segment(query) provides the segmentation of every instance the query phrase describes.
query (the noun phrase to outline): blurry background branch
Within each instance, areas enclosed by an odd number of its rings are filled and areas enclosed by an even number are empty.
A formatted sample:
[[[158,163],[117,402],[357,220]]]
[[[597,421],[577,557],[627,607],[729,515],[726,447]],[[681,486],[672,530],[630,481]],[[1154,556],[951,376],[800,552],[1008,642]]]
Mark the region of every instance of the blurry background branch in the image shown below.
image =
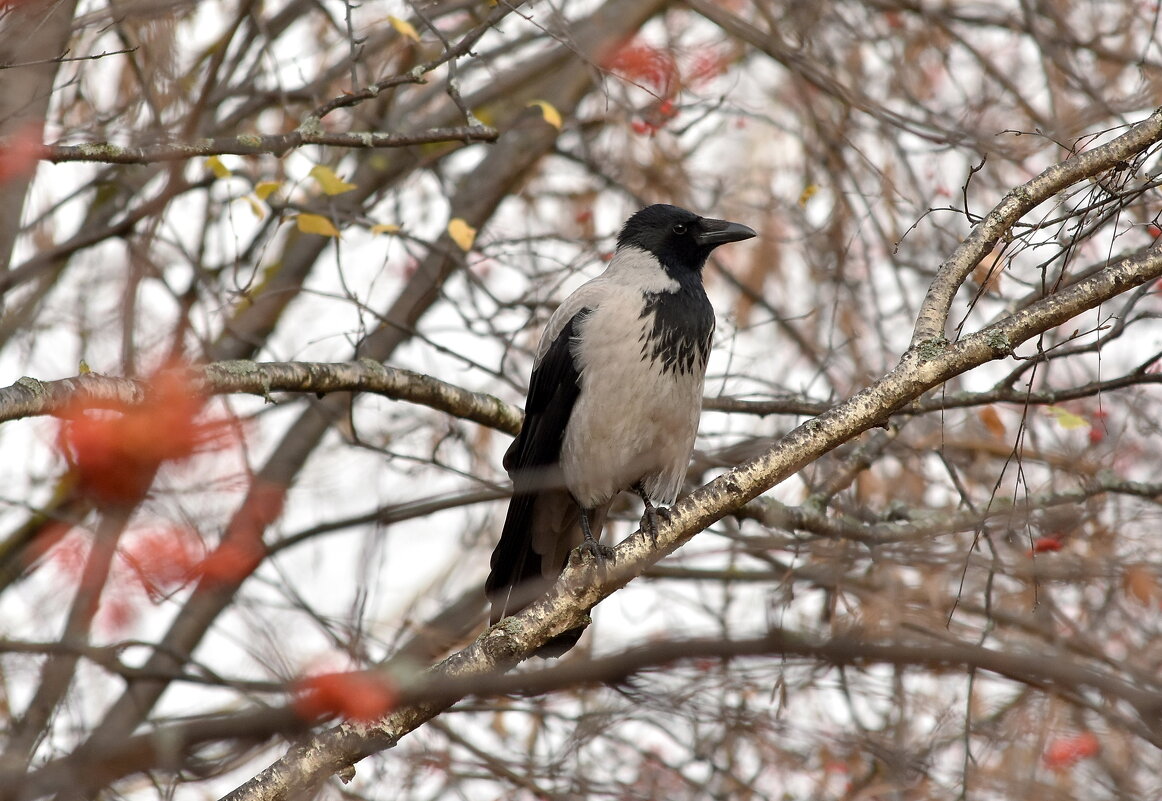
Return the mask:
[[[801,636],[787,630],[773,630],[764,636],[745,639],[714,638],[678,639],[639,646],[618,653],[575,660],[526,672],[437,678],[368,673],[368,678],[390,684],[400,705],[444,704],[463,699],[483,699],[504,695],[530,697],[577,688],[606,685],[621,687],[631,696],[649,675],[661,669],[714,669],[713,661],[777,656],[791,663],[813,663],[866,670],[879,666],[927,668],[938,674],[966,669],[986,671],[1096,706],[1104,698],[1103,714],[1123,724],[1129,723],[1143,736],[1162,746],[1162,732],[1157,731],[1156,710],[1162,702],[1162,684],[1144,688],[1121,681],[1049,647],[1038,653],[1011,654],[975,645],[941,641],[942,632],[915,632],[909,641],[880,641],[860,631],[848,631],[826,639]],[[266,708],[173,724],[107,748],[98,748],[43,766],[29,781],[30,796],[85,788],[90,792],[120,777],[109,770],[111,766],[122,775],[176,767],[208,745],[218,742],[261,741],[276,735],[296,736],[308,726],[292,706]],[[284,773],[277,784],[242,789],[224,797],[230,801],[277,801],[304,787],[302,777]],[[300,753],[315,760],[326,756],[304,750]]]

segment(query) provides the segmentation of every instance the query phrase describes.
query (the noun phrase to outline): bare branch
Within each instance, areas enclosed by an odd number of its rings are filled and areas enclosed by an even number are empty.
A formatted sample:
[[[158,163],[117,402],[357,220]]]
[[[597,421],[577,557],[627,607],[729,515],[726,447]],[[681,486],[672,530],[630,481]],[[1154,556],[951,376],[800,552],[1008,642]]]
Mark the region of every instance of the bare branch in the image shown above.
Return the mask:
[[[400,705],[415,708],[444,708],[461,699],[511,695],[534,696],[577,687],[622,683],[640,673],[698,660],[767,657],[808,660],[835,667],[869,667],[875,665],[931,668],[939,672],[981,669],[1032,686],[1072,694],[1093,691],[1129,705],[1142,718],[1141,734],[1162,744],[1154,719],[1162,700],[1162,687],[1142,688],[1055,653],[1009,653],[981,646],[950,643],[877,641],[857,631],[825,639],[808,637],[777,628],[764,636],[745,639],[704,638],[656,642],[600,658],[574,659],[539,670],[514,674],[454,675],[433,673],[398,683]],[[108,774],[111,766],[121,775],[157,769],[180,769],[183,756],[208,743],[238,740],[260,742],[276,735],[295,735],[309,726],[289,707],[263,709],[169,725],[110,746],[94,748],[48,764],[32,776],[27,788],[34,794],[45,794],[79,786],[95,789],[119,776]],[[327,753],[296,746],[294,767],[260,784],[251,782],[224,796],[222,801],[277,801],[294,795],[326,772]],[[354,746],[376,729],[385,730],[386,722],[372,727],[347,722],[316,736],[333,747],[341,743]],[[387,675],[382,677],[395,685],[400,677]],[[392,747],[393,741],[379,740],[382,748]]]
[[[134,47],[102,52],[101,53],[84,56],[67,56],[67,54],[52,58],[27,61],[17,63],[5,62],[0,63],[0,70],[12,69],[38,65],[84,61],[97,60],[112,56],[135,52],[138,49]]]
[[[45,145],[43,159],[56,163],[80,161],[125,164],[140,164],[179,160],[216,155],[272,155],[281,157],[291,150],[307,145],[323,145],[356,149],[395,148],[443,142],[494,142],[499,134],[495,129],[485,126],[462,126],[433,129],[412,134],[394,134],[371,132],[326,133],[321,131],[300,129],[281,135],[248,134],[243,136],[212,138],[186,143],[171,143],[143,146],[120,146],[105,141],[78,145]]]
[[[1128,131],[1109,142],[1051,166],[1029,181],[1013,189],[976,225],[971,233],[942,265],[930,286],[918,316],[912,340],[913,348],[926,341],[944,338],[953,298],[965,279],[1021,217],[1067,187],[1127,162],[1159,141],[1162,136],[1162,108],[1158,108],[1149,118],[1130,127]]]
[[[260,363],[242,360],[215,363],[189,370],[192,388],[206,394],[243,393],[268,397],[271,392],[289,392],[323,394],[337,392],[370,392],[419,404],[514,434],[519,429],[522,412],[492,395],[471,392],[423,374],[385,366],[373,360],[365,359],[358,362],[342,363]],[[144,387],[139,380],[116,378],[90,373],[78,377],[45,382],[26,377],[0,391],[0,422],[36,415],[56,414],[71,403],[114,409],[139,405],[145,400]]]

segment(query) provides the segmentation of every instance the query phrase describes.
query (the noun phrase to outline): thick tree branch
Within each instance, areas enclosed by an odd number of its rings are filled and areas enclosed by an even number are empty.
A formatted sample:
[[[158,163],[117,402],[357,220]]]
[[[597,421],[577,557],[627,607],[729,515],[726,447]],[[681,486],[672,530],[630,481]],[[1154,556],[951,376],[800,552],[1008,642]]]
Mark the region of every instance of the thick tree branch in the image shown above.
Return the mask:
[[[219,155],[272,155],[281,157],[289,151],[307,145],[322,145],[352,149],[393,148],[444,142],[494,142],[499,135],[496,129],[486,126],[461,126],[431,129],[409,134],[366,132],[329,133],[309,128],[300,128],[284,134],[263,135],[251,134],[232,137],[207,138],[191,142],[136,146],[121,146],[106,141],[73,145],[48,145],[44,147],[42,158],[55,163],[81,161],[126,164],[141,164]]]
[[[1130,387],[1162,384],[1162,373],[1146,371],[1140,368],[1123,375],[1072,386],[1039,390],[1002,386],[978,392],[970,391],[947,392],[942,390],[919,399],[906,410],[909,414],[920,414],[1001,403],[1028,406],[1058,405],[1070,401],[1093,397]],[[704,398],[703,410],[755,415],[761,417],[773,415],[814,416],[829,408],[827,403],[806,398],[784,398],[768,400],[725,397]]]
[[[754,519],[769,528],[805,532],[826,538],[851,540],[871,546],[902,542],[927,540],[932,537],[982,529],[994,520],[1026,520],[1041,510],[1066,505],[1074,505],[1104,494],[1129,495],[1151,500],[1162,500],[1162,484],[1148,484],[1123,480],[1114,476],[1102,474],[1082,487],[1070,490],[1032,495],[1019,499],[994,499],[983,509],[934,510],[925,509],[906,519],[875,523],[869,523],[853,517],[800,506],[790,506],[768,497],[757,498],[738,510],[735,515],[741,519]]]
[[[244,359],[219,362],[189,369],[192,388],[208,395],[248,394],[266,397],[275,392],[322,394],[338,392],[366,392],[427,407],[514,435],[519,430],[523,412],[517,407],[487,393],[476,393],[427,375],[365,359],[355,362],[256,362]],[[0,423],[35,416],[56,414],[71,403],[114,409],[136,406],[145,400],[146,385],[138,380],[91,373],[47,382],[27,376],[0,390]],[[1139,372],[1061,390],[1020,391],[1003,387],[982,392],[944,393],[923,397],[903,411],[916,414],[996,403],[1027,405],[1051,405],[1134,386],[1162,383],[1162,374]],[[765,401],[718,397],[704,398],[703,410],[764,416],[775,414],[802,416],[821,414],[829,408],[824,402],[795,399]]]
[[[519,409],[491,395],[472,392],[426,375],[399,368],[388,367],[370,359],[346,363],[261,363],[245,360],[226,361],[190,369],[191,388],[209,395],[239,393],[268,397],[272,392],[325,393],[365,391],[419,404],[513,434],[519,430],[522,413]],[[26,376],[0,391],[0,422],[36,415],[55,414],[72,402],[100,408],[121,408],[138,405],[145,400],[145,384],[134,379],[116,378],[92,373],[46,383]]]
[[[4,26],[0,33],[0,63],[23,67],[17,72],[5,73],[4,90],[0,96],[0,150],[9,145],[9,138],[23,135],[34,141],[40,141],[42,127],[52,94],[58,63],[43,56],[67,53],[76,1],[31,0],[17,4],[4,4],[0,11],[4,18]],[[0,182],[0,274],[7,271],[21,223],[26,194],[33,175],[32,170],[23,170],[13,174],[6,174]]]

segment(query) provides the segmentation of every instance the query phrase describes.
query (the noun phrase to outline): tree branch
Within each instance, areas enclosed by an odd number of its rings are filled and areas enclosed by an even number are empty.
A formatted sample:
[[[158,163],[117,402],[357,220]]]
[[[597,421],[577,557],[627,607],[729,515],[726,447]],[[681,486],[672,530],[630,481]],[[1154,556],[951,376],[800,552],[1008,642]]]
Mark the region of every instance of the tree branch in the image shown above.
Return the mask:
[[[1126,162],[1158,142],[1162,134],[1162,107],[1145,120],[1130,127],[1127,132],[1107,143],[1050,166],[1033,179],[1011,190],[973,229],[940,268],[930,286],[920,309],[911,343],[914,348],[927,340],[943,339],[953,299],[963,282],[981,260],[992,251],[996,243],[1021,217],[1046,200],[1069,186]]]
[[[272,392],[326,393],[364,391],[422,405],[513,434],[519,430],[522,414],[518,408],[491,395],[472,392],[426,375],[399,368],[387,367],[369,358],[357,362],[339,363],[308,363],[304,362],[262,363],[244,360],[218,362],[189,369],[192,388],[208,395],[240,393],[269,397]],[[0,391],[0,423],[34,415],[56,414],[69,404],[78,402],[98,408],[118,409],[141,404],[145,399],[145,385],[137,380],[90,373],[76,377],[45,382],[27,376]]]
[[[45,145],[41,158],[56,163],[81,161],[126,164],[142,164],[216,155],[272,155],[281,157],[289,151],[307,145],[322,145],[355,149],[380,148],[395,148],[443,142],[494,142],[499,135],[496,129],[486,126],[465,126],[436,128],[409,134],[366,132],[327,133],[309,126],[283,134],[249,134],[232,137],[207,138],[191,142],[136,146],[120,146],[106,141],[73,145]]]
[[[600,658],[570,660],[533,672],[453,676],[426,674],[399,686],[399,702],[406,707],[446,707],[465,697],[484,698],[508,695],[537,696],[569,688],[622,683],[640,673],[698,660],[773,657],[800,659],[836,667],[882,665],[922,667],[938,670],[983,670],[1035,687],[1051,689],[1070,695],[1089,690],[1130,705],[1141,720],[1140,734],[1156,744],[1162,744],[1162,735],[1153,722],[1162,700],[1158,686],[1140,687],[1057,652],[1010,653],[973,644],[882,640],[870,640],[857,630],[828,638],[808,637],[777,628],[764,635],[745,639],[699,638],[652,643]],[[155,769],[180,770],[182,760],[201,746],[213,742],[262,742],[273,736],[295,734],[310,726],[290,706],[247,710],[230,716],[215,716],[162,726],[127,740],[81,751],[43,766],[23,785],[25,799],[79,786],[95,789],[123,776]],[[293,783],[298,777],[290,772],[259,788],[242,787],[224,797],[223,801],[269,801],[284,798],[303,785]],[[354,741],[359,730],[370,732],[372,728],[346,722],[319,737]],[[298,766],[319,764],[328,755],[307,745],[295,748]]]

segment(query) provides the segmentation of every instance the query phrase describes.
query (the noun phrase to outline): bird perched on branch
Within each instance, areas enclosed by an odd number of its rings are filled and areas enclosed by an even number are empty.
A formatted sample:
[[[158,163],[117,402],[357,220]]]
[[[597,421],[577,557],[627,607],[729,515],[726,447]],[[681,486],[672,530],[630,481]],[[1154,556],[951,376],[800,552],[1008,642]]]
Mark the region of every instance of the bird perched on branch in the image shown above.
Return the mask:
[[[686,475],[700,415],[703,385],[714,325],[714,313],[703,287],[701,272],[710,252],[719,245],[751,238],[757,234],[746,225],[702,217],[675,206],[660,204],[641,209],[627,220],[618,237],[616,250],[605,272],[570,295],[551,316],[536,353],[522,428],[503,458],[514,489],[500,540],[493,553],[485,591],[492,604],[491,623],[518,611],[547,590],[565,567],[570,551],[580,546],[600,560],[610,553],[598,541],[612,498],[622,491],[634,490],[645,502],[644,528],[657,538],[657,505],[672,505]],[[583,627],[560,634],[538,651],[538,656],[560,656],[579,640]]]

